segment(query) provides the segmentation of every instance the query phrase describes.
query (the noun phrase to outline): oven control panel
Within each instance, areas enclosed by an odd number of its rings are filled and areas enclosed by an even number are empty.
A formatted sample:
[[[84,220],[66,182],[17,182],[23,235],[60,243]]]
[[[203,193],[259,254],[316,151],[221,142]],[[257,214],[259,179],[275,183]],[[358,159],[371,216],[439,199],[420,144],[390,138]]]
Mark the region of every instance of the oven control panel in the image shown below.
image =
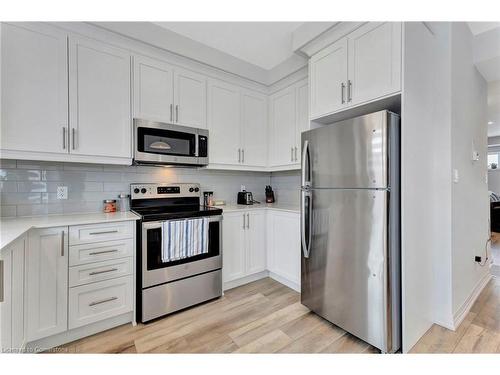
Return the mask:
[[[149,184],[131,184],[131,199],[148,199],[163,198],[186,197],[200,197],[200,185],[196,183],[163,184]]]

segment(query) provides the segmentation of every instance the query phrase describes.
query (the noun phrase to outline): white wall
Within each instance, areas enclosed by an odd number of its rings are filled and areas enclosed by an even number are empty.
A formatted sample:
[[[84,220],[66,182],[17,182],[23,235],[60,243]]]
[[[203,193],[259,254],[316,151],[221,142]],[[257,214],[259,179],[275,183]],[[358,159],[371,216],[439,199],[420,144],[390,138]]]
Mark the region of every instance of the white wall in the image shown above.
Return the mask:
[[[474,262],[474,255],[484,255],[486,242],[489,237],[488,225],[489,209],[488,187],[486,182],[487,168],[487,83],[473,64],[473,36],[468,26],[464,23],[452,23],[452,64],[451,75],[452,109],[452,168],[459,169],[460,181],[452,185],[452,310],[455,323],[459,320],[468,300],[489,271],[488,266],[482,267]],[[480,160],[475,162],[470,159],[473,147],[480,153]]]
[[[429,328],[433,322],[446,320],[451,304],[450,280],[451,276],[451,260],[449,252],[451,248],[450,228],[451,224],[451,180],[450,175],[451,153],[450,124],[450,87],[449,80],[450,32],[448,23],[427,24],[411,22],[404,25],[404,58],[401,141],[402,189],[402,296],[403,352],[408,351]]]

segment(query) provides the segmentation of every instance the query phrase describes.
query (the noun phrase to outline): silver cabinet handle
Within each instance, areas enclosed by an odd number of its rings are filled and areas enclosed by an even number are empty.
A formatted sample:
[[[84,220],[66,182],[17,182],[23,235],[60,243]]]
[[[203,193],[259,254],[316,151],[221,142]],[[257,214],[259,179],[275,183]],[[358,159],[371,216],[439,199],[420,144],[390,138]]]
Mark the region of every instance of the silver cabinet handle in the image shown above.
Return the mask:
[[[179,106],[177,105],[175,106],[176,118],[176,122],[178,122],[179,110]]]
[[[94,235],[107,234],[116,233],[119,231],[117,230],[110,230],[108,231],[92,232],[89,233],[89,235]]]
[[[250,220],[249,213],[247,213],[247,229],[251,228],[250,227]]]
[[[97,275],[105,273],[113,272],[119,270],[116,268],[111,268],[113,269],[109,269],[100,271],[94,271],[89,273],[89,275]]]
[[[75,128],[72,128],[72,149],[75,150],[76,148],[76,132]]]
[[[242,149],[242,163],[244,163],[245,155],[245,151],[246,150]]]
[[[108,302],[115,300],[119,299],[117,298],[119,297],[112,297],[110,298],[98,301],[93,302],[89,304],[89,306],[93,306]]]
[[[65,151],[66,147],[66,127],[64,127],[62,128],[63,132],[63,148]]]
[[[173,122],[173,104],[170,104],[170,121]]]
[[[298,161],[297,153],[298,151],[297,152],[297,147],[294,147],[295,155],[295,161]]]
[[[341,103],[344,104],[345,102],[345,85],[342,81],[341,86]]]
[[[246,226],[245,221],[245,213],[243,213],[243,227],[241,228],[245,229]]]
[[[65,251],[65,233],[64,229],[61,233],[61,257],[64,257]]]
[[[0,302],[4,302],[4,284],[5,286],[4,277],[4,260],[0,260]]]
[[[348,98],[347,97],[348,102],[351,102],[352,100],[352,84],[351,80],[348,80],[348,85],[347,90],[348,88],[347,92]]]
[[[241,163],[241,150],[242,149],[238,148],[238,163]]]
[[[98,255],[102,254],[118,252],[118,250],[117,249],[113,249],[111,250],[105,250],[96,252],[92,252],[88,254],[90,255]]]
[[[293,147],[291,147],[291,162],[293,162]]]

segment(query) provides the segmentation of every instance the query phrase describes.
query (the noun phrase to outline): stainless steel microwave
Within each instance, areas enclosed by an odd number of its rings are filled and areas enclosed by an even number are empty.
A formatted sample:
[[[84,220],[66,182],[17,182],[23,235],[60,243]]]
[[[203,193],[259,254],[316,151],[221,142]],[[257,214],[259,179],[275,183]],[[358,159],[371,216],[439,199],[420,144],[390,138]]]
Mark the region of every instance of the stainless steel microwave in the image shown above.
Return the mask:
[[[208,165],[208,130],[204,129],[194,128],[140,119],[134,119],[134,164],[196,166],[204,166]]]

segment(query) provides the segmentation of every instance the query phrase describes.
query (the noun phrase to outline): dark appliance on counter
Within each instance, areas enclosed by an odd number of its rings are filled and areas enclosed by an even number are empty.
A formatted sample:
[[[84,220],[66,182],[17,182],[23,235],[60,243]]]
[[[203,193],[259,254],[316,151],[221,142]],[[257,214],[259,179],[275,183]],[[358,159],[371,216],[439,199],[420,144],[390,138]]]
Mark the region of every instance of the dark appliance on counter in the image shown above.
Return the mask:
[[[251,192],[243,191],[239,192],[238,191],[237,200],[237,204],[246,205],[251,205],[254,203],[253,196]]]
[[[266,203],[273,203],[275,202],[274,191],[273,191],[271,186],[269,185],[268,184],[265,188],[265,191]]]
[[[131,210],[141,217],[137,222],[137,321],[146,322],[174,312],[222,296],[222,209],[200,205],[200,185],[193,183],[173,184],[131,184]],[[177,225],[179,221],[186,221],[203,218],[208,227],[206,252],[200,254],[164,261],[164,243],[170,243],[164,228]],[[190,236],[190,241],[195,241],[195,233],[186,229],[184,236]]]

